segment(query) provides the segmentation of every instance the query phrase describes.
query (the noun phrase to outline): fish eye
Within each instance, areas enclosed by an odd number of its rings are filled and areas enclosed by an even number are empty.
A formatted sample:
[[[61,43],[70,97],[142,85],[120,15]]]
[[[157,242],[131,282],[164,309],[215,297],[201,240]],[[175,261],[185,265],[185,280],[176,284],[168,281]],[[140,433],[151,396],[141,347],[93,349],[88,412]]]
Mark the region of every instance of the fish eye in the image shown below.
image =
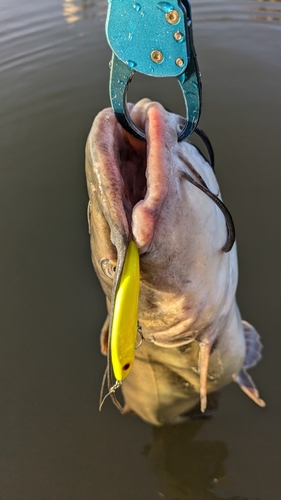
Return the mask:
[[[108,259],[103,259],[101,262],[101,267],[105,275],[111,279],[113,280],[116,269],[116,263]]]

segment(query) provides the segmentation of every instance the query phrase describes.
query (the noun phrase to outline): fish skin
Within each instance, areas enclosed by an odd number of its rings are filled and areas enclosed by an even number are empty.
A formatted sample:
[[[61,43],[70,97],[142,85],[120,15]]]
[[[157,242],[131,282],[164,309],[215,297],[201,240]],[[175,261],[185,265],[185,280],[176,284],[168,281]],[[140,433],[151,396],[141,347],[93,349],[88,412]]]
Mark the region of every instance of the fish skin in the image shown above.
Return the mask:
[[[122,130],[111,109],[104,110],[96,117],[88,138],[86,149],[86,177],[90,201],[89,228],[93,264],[106,297],[109,315],[102,332],[101,340],[102,352],[107,353],[108,336],[116,287],[121,273],[129,240],[133,238],[140,251],[141,285],[139,304],[139,321],[145,341],[137,351],[131,373],[123,383],[122,389],[127,409],[133,411],[146,421],[155,425],[175,424],[201,400],[201,411],[205,411],[207,404],[207,393],[215,392],[234,379],[257,404],[265,406],[246,370],[260,360],[261,346],[258,334],[250,324],[243,323],[235,299],[238,276],[236,243],[228,253],[222,252],[227,236],[225,218],[216,204],[204,193],[184,178],[183,171],[193,176],[197,171],[211,191],[221,199],[219,187],[213,170],[193,145],[177,141],[177,131],[182,119],[176,115],[169,113],[158,103],[144,99],[130,108],[132,118],[136,124],[146,130],[147,144],[142,143]],[[146,194],[144,190],[144,174],[145,168],[147,181]]]

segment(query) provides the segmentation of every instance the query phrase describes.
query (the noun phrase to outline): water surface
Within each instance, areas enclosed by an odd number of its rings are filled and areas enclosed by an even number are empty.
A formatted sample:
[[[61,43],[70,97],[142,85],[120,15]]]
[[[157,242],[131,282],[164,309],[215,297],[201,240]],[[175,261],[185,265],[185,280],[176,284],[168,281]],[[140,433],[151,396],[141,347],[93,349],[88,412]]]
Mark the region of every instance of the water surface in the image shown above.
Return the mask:
[[[155,429],[133,417],[122,417],[108,401],[100,415],[98,411],[99,390],[105,362],[99,352],[99,332],[105,316],[104,300],[91,265],[85,212],[87,201],[84,173],[84,144],[93,119],[99,110],[109,105],[107,85],[110,54],[104,35],[106,2],[79,0],[14,1],[2,0],[0,19],[1,178],[0,189],[1,266],[0,417],[0,500],[160,500],[203,500],[216,499],[239,500],[279,500],[281,493],[280,464],[281,447],[280,418],[281,412],[280,337],[280,187],[281,183],[280,158],[281,1],[236,0],[193,1],[194,34],[203,83],[203,108],[201,124],[211,137],[216,153],[218,177],[226,203],[234,216],[238,238],[240,273],[238,299],[243,316],[257,327],[264,342],[264,358],[252,374],[268,407],[259,409],[233,384],[222,391],[220,408],[214,419],[173,428]],[[130,99],[147,96],[158,100],[177,113],[183,110],[182,98],[175,82],[148,79],[138,76],[132,81]]]

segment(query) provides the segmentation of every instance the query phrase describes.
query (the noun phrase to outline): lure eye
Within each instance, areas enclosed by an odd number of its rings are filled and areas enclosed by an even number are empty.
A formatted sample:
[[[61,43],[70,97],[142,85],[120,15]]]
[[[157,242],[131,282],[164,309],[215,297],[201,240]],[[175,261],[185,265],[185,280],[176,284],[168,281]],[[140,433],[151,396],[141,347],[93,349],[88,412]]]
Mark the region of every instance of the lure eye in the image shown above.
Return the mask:
[[[115,262],[108,259],[103,259],[101,262],[101,267],[105,275],[111,279],[113,280],[116,269],[116,264]]]
[[[130,365],[130,363],[126,363],[123,367],[123,369],[122,367],[123,371],[127,371],[129,369]]]

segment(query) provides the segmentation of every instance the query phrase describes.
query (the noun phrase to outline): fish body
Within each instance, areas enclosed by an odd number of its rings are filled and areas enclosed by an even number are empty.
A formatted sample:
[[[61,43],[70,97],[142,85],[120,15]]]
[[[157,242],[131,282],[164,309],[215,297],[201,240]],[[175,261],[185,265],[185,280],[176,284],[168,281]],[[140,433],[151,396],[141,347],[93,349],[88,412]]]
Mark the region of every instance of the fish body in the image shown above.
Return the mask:
[[[225,252],[228,230],[225,218],[220,206],[221,195],[213,169],[196,148],[188,142],[178,142],[177,133],[182,124],[181,118],[166,111],[160,104],[144,99],[131,108],[131,116],[135,123],[146,131],[147,144],[142,143],[122,130],[111,109],[103,110],[96,118],[88,138],[86,150],[86,173],[89,198],[89,228],[93,263],[106,296],[109,315],[102,331],[101,342],[103,354],[107,353],[117,286],[122,272],[129,241],[134,240],[140,255],[140,289],[138,319],[144,341],[136,353],[132,369],[122,386],[126,410],[133,411],[146,421],[156,425],[171,424],[177,422],[201,401],[201,410],[205,412],[208,394],[216,391],[234,379],[257,404],[264,405],[252,380],[246,370],[260,359],[261,346],[257,332],[249,323],[242,321],[235,299],[238,276],[236,243]],[[218,202],[206,194],[206,189]]]

